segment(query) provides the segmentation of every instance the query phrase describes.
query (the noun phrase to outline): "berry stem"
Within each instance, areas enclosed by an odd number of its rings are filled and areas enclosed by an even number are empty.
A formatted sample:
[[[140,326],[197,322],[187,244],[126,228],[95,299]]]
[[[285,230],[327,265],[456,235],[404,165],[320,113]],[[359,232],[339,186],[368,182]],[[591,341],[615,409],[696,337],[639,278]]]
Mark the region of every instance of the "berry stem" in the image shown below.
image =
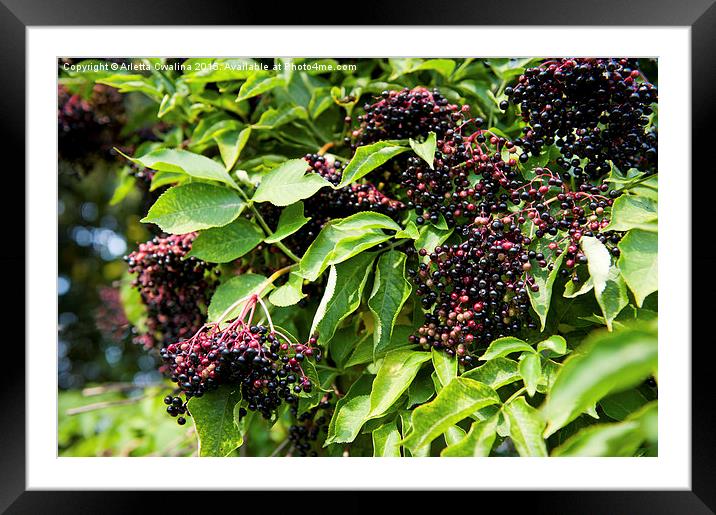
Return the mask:
[[[266,233],[268,237],[272,236],[273,232],[268,226],[263,218],[252,202],[249,205],[257,221],[262,228]],[[274,245],[284,252],[285,255],[297,263],[300,262],[300,258],[297,256],[280,241],[272,244]]]
[[[265,304],[261,301],[260,296],[266,289],[270,285],[277,279],[289,272],[296,267],[296,263],[292,265],[289,265],[278,270],[268,277],[266,281],[262,284],[260,289],[255,293],[253,293],[236,301],[226,309],[218,319],[216,323],[217,326],[222,323],[229,314],[241,304],[250,300],[254,297],[262,304],[262,306],[266,311],[268,318],[268,313],[266,309]],[[246,313],[248,304],[246,305],[242,311],[238,318],[242,320]],[[255,305],[256,300],[254,300]]]
[[[259,211],[255,207],[253,202],[240,187],[237,186],[236,190],[244,199],[254,215],[255,218],[268,237],[272,236],[273,232],[266,223]],[[273,244],[278,248],[283,251],[285,255],[297,263],[301,260],[289,249],[280,241]]]
[[[263,300],[258,296],[256,296],[256,299],[261,306],[263,310],[270,327],[272,333],[276,332],[271,318],[267,307]]]
[[[323,155],[336,144],[332,143],[334,142],[329,142],[325,144],[318,150],[317,154],[319,155]]]

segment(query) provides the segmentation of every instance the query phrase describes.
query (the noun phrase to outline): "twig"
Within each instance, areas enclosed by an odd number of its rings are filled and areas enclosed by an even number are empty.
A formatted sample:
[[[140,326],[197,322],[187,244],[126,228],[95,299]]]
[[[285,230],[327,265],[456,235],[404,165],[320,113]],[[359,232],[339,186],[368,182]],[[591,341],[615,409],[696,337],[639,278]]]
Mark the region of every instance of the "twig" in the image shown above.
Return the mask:
[[[83,396],[87,397],[101,395],[105,393],[129,391],[134,390],[142,390],[153,387],[162,386],[164,385],[161,383],[155,383],[147,385],[139,385],[132,383],[111,383],[98,386],[85,388],[81,392]]]
[[[269,227],[252,201],[240,187],[237,186],[236,189],[246,202],[249,208],[253,213],[255,218],[268,237],[272,236],[273,232]],[[283,251],[285,255],[297,263],[301,260],[289,249],[281,242],[279,241],[272,244]]]
[[[269,457],[276,457],[283,449],[289,442],[289,440],[285,439],[271,454]]]
[[[178,437],[173,440],[165,447],[163,451],[156,451],[148,455],[151,456],[162,456],[169,455],[169,451],[173,450],[175,453],[184,450],[182,449],[188,445],[186,444],[193,444],[193,440],[190,436],[194,434],[194,429],[192,426],[186,433]]]
[[[148,397],[146,394],[141,396],[127,399],[100,402],[75,408],[71,408],[66,411],[66,415],[71,416],[83,413],[111,407],[132,404],[140,401]]]

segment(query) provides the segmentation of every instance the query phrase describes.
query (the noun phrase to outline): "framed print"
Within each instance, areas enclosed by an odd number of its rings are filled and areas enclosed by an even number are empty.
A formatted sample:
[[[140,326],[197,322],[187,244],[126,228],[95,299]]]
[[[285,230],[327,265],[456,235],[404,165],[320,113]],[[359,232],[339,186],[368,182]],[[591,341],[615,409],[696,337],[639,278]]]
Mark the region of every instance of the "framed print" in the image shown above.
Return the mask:
[[[362,490],[520,490],[515,500],[558,514],[587,503],[593,511],[713,513],[714,447],[710,424],[708,333],[699,333],[713,305],[704,289],[710,267],[707,200],[699,198],[699,168],[708,166],[715,6],[699,1],[680,7],[633,2],[629,8],[573,4],[515,5],[508,25],[495,9],[429,7],[404,19],[398,5],[386,5],[385,27],[346,11],[345,26],[254,26],[265,7],[239,13],[234,6],[165,8],[155,5],[104,12],[104,4],[87,9],[5,1],[2,11],[6,148],[26,174],[6,174],[25,192],[24,205],[7,210],[10,241],[25,241],[24,256],[6,252],[10,292],[24,275],[25,354],[12,353],[6,375],[1,506],[10,513],[119,511],[183,490],[325,490],[360,499]],[[180,482],[176,470],[205,470]]]

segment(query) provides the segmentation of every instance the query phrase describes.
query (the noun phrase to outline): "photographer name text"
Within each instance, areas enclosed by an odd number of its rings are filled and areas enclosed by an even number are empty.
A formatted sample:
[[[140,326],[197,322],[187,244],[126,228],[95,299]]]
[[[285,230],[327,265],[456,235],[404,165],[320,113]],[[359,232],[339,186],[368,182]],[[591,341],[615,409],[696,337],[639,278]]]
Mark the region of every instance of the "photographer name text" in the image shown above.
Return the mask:
[[[141,72],[164,71],[199,72],[230,71],[235,72],[276,71],[308,71],[319,72],[342,71],[356,71],[356,64],[342,64],[334,62],[320,61],[295,63],[290,60],[276,62],[272,65],[251,61],[198,61],[187,60],[186,62],[178,63],[152,62],[117,62],[99,61],[72,63],[63,63],[63,70],[80,73],[97,72]]]

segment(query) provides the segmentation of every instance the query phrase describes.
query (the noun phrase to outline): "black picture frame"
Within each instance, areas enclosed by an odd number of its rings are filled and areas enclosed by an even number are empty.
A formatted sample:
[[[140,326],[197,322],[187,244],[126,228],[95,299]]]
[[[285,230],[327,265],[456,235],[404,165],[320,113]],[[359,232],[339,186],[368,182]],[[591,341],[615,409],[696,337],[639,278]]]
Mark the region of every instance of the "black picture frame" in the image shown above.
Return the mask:
[[[0,437],[0,508],[8,513],[126,513],[147,511],[151,501],[161,501],[165,509],[192,509],[209,501],[212,507],[222,505],[222,496],[239,495],[248,505],[267,502],[256,493],[211,493],[211,500],[195,493],[110,492],[26,491],[25,472],[25,366],[32,366],[32,356],[24,356],[12,329],[40,314],[26,312],[24,303],[16,300],[25,287],[25,243],[30,237],[17,213],[25,213],[24,151],[26,104],[32,100],[25,97],[26,44],[25,31],[28,26],[151,25],[234,25],[286,23],[312,25],[341,23],[380,25],[469,25],[628,26],[687,26],[691,28],[692,117],[692,149],[683,149],[683,157],[699,172],[712,168],[711,154],[716,135],[716,96],[712,92],[716,79],[716,0],[630,0],[579,1],[561,0],[534,2],[519,0],[489,5],[466,0],[444,3],[381,2],[379,7],[335,2],[325,9],[300,3],[282,3],[279,21],[276,5],[261,2],[164,0],[147,1],[65,0],[0,0],[0,70],[12,70],[0,80],[0,100],[3,110],[2,141],[8,154],[17,159],[15,166],[5,168],[4,180],[19,205],[10,207],[9,199],[2,200],[6,214],[5,236],[13,247],[1,253],[4,291],[13,298],[2,308],[6,318],[5,358],[1,376],[0,403],[2,410]],[[711,396],[711,384],[714,340],[707,325],[716,303],[700,289],[692,288],[692,327],[683,327],[684,341],[667,343],[682,345],[692,339],[692,489],[688,491],[625,491],[480,493],[481,499],[509,495],[512,507],[523,502],[534,513],[716,513],[716,412]],[[692,249],[682,249],[686,260],[691,252],[694,280],[704,280],[716,264],[715,254],[708,247],[713,238],[706,226],[712,204],[704,194],[709,190],[697,182],[702,173],[692,173]],[[366,507],[361,492],[343,492],[341,506]]]

